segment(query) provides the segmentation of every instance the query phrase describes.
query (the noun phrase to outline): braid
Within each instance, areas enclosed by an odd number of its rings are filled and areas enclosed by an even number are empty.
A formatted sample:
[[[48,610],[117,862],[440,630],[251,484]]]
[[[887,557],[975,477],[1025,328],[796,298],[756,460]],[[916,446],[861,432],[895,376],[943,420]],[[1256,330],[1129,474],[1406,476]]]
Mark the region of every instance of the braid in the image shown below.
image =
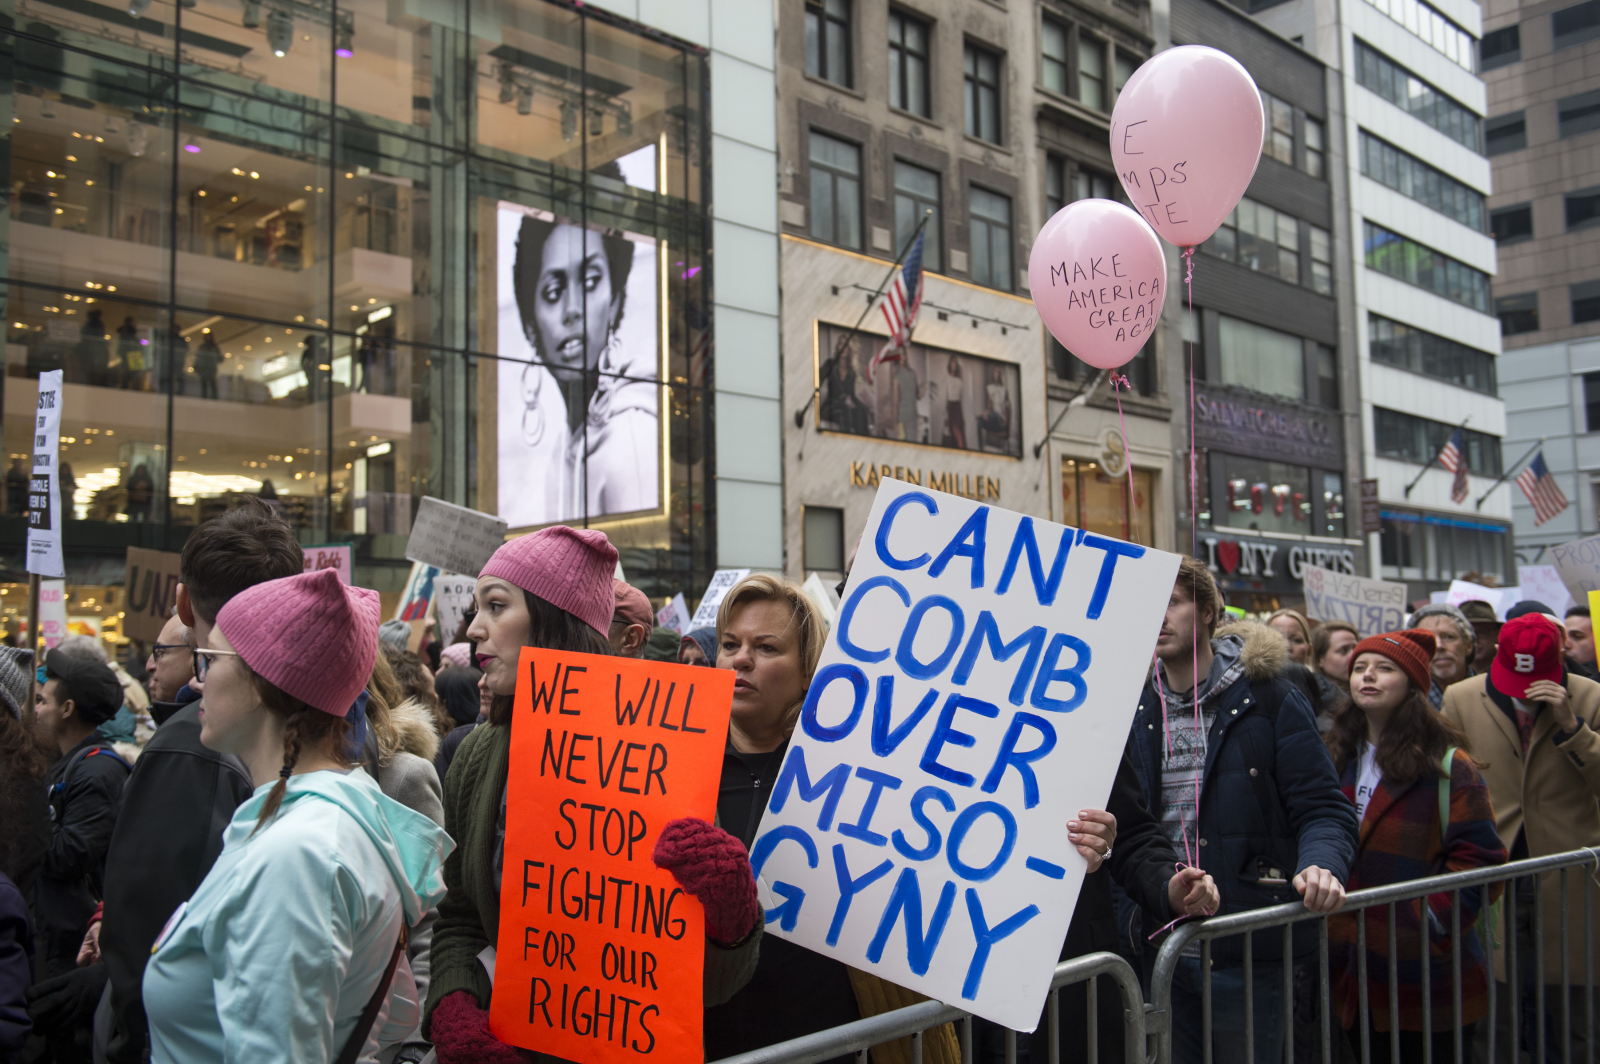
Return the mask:
[[[333,748],[342,748],[348,733],[348,724],[343,718],[331,716],[285,694],[259,680],[267,709],[286,718],[283,743],[284,759],[279,778],[266,798],[252,836],[268,824],[279,811],[291,776],[306,743]]]

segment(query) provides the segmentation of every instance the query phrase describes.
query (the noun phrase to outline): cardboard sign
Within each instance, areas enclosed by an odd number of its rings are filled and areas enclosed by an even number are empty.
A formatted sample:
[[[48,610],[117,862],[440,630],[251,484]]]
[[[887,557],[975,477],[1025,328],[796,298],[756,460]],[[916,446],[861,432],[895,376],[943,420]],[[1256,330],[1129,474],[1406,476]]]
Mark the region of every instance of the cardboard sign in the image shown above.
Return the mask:
[[[420,562],[414,562],[396,612],[395,619],[403,621],[421,621],[425,619],[434,598],[438,578],[441,574],[439,568]]]
[[[334,569],[342,582],[347,586],[351,584],[353,559],[353,543],[332,543],[334,544],[303,545],[304,561],[304,572],[310,572],[326,569]]]
[[[155,642],[172,614],[176,603],[176,588],[179,581],[180,554],[127,547],[125,587],[126,605],[123,630],[128,637],[143,642]]]
[[[1403,628],[1406,614],[1406,584],[1352,576],[1313,566],[1304,566],[1302,579],[1306,603],[1306,616],[1310,619],[1324,621],[1338,620],[1353,624],[1364,637]]]
[[[65,578],[61,538],[63,519],[58,463],[59,427],[63,395],[63,370],[40,373],[32,441],[32,464],[29,481],[26,572],[48,577]]]
[[[651,858],[664,825],[687,815],[713,822],[734,682],[733,672],[658,662],[525,648],[520,659],[512,728],[500,923],[490,1030],[502,1041],[584,1064],[647,1060],[679,1064],[702,1064],[704,915],[700,904]]]
[[[53,649],[68,635],[66,608],[66,589],[64,579],[40,579],[39,623],[40,635],[47,649]]]
[[[1037,1024],[1087,867],[1063,826],[1080,809],[1105,807],[1178,567],[1177,556],[884,478],[879,488],[843,599],[752,849],[752,866],[780,904],[766,912],[767,932],[1023,1032]]]
[[[454,641],[464,616],[472,607],[474,601],[476,578],[448,573],[443,573],[437,577],[434,584],[436,613],[439,621],[437,635],[444,645],[448,646]]]
[[[1524,565],[1517,568],[1523,598],[1544,602],[1558,616],[1564,616],[1566,612],[1576,601],[1568,590],[1555,566],[1532,566]]]
[[[405,554],[406,559],[431,565],[440,570],[476,577],[493,554],[504,543],[507,523],[502,519],[424,495],[413,520]]]
[[[829,630],[836,622],[840,603],[834,588],[824,583],[818,573],[812,572],[806,580],[802,588],[806,595],[816,605]]]
[[[727,569],[715,571],[709,584],[685,632],[691,631],[703,627],[716,627],[718,609],[722,600],[733,586],[750,574],[751,570],[747,569]]]
[[[657,626],[670,629],[681,634],[686,634],[691,616],[683,595],[680,591],[656,615],[656,622]]]
[[[1575,601],[1585,602],[1589,593],[1600,589],[1600,534],[1550,548],[1550,559]]]

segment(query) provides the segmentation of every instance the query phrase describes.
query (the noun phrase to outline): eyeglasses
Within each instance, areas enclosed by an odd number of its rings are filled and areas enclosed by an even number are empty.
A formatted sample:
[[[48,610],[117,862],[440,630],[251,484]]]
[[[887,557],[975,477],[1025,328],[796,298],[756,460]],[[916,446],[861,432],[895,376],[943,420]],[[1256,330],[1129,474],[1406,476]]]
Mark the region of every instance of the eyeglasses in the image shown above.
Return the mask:
[[[196,648],[194,651],[195,679],[203,684],[212,662],[212,656],[220,655],[239,656],[238,651],[231,651],[207,648]]]
[[[171,651],[189,651],[192,649],[186,644],[163,644],[158,642],[152,645],[150,655],[151,659],[158,662],[162,659],[163,655]]]

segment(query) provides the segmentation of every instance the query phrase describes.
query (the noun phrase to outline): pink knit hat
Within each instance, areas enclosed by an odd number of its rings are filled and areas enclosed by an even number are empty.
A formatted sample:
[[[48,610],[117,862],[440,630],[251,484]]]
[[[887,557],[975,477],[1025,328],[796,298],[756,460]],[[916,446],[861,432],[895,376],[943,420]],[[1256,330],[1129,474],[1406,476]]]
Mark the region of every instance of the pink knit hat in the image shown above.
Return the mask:
[[[215,623],[253,671],[288,694],[324,712],[344,718],[371,675],[376,655],[380,607],[378,592],[343,584],[334,569],[323,569],[256,584],[230,599],[219,612]]]
[[[619,553],[601,531],[556,525],[507,541],[496,551],[479,575],[498,577],[571,613],[607,637],[615,603],[613,580]]]

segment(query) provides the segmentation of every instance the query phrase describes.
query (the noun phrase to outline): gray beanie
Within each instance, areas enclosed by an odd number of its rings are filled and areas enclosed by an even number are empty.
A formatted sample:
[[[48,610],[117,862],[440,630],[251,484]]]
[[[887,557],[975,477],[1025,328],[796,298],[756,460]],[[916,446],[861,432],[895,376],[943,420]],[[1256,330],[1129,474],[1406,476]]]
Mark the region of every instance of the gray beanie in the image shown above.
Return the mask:
[[[1442,616],[1451,619],[1457,626],[1465,643],[1470,645],[1474,643],[1476,638],[1475,631],[1471,623],[1462,611],[1457,607],[1442,603],[1432,603],[1417,610],[1409,619],[1407,623],[1409,628],[1416,628],[1421,620],[1430,616]]]
[[[20,719],[22,707],[28,696],[34,653],[31,649],[0,646],[0,700],[15,718]]]
[[[406,622],[398,620],[391,620],[383,623],[379,628],[379,642],[391,645],[400,652],[406,651],[412,633],[410,625]]]

